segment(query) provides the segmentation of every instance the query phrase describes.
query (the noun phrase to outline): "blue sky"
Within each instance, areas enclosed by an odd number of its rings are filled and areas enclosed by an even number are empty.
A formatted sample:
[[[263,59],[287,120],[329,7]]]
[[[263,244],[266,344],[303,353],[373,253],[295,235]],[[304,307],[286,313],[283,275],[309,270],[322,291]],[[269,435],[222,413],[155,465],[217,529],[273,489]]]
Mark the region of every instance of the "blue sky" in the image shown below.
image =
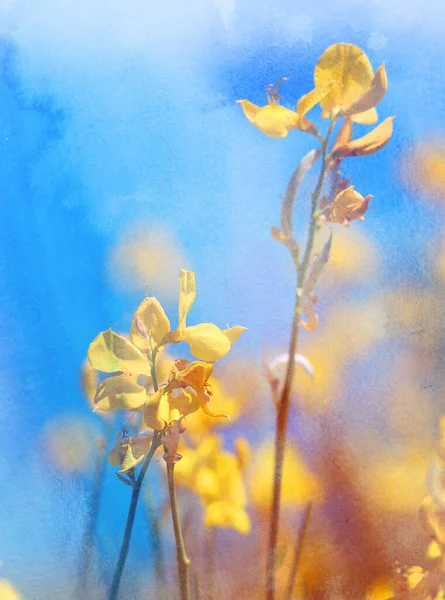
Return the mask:
[[[234,351],[258,357],[265,337],[278,345],[286,332],[293,297],[286,253],[269,237],[270,227],[279,221],[279,197],[299,159],[311,148],[312,138],[296,133],[285,140],[269,140],[248,124],[235,100],[245,97],[262,105],[266,85],[286,75],[291,80],[282,86],[283,103],[290,107],[312,86],[312,68],[324,48],[337,41],[353,42],[366,50],[374,67],[386,63],[390,88],[379,110],[382,117],[397,115],[392,144],[373,158],[349,164],[357,189],[375,195],[365,228],[385,256],[384,277],[425,276],[423,265],[425,235],[438,237],[444,216],[415,199],[399,180],[401,155],[416,141],[443,130],[445,83],[442,64],[445,8],[442,2],[419,2],[386,1],[314,2],[267,2],[227,0],[155,3],[136,1],[5,1],[0,4],[0,53],[2,69],[0,84],[0,189],[3,200],[0,243],[0,328],[3,340],[0,352],[0,374],[3,394],[0,404],[0,427],[9,434],[0,441],[1,456],[9,454],[12,437],[21,449],[12,460],[0,460],[3,480],[8,481],[0,521],[7,518],[11,528],[0,543],[1,576],[19,576],[24,542],[15,530],[31,532],[37,516],[24,508],[34,497],[33,489],[48,490],[43,470],[29,468],[43,426],[58,412],[89,415],[78,390],[78,369],[93,336],[110,326],[124,330],[141,294],[116,290],[109,278],[109,257],[118,238],[132,224],[152,225],[169,231],[184,251],[188,267],[196,271],[199,289],[193,319],[246,325],[250,330]],[[36,528],[26,552],[31,554],[66,535],[62,518],[59,527]],[[58,505],[52,489],[52,508],[35,500],[41,523],[49,523]],[[44,581],[36,562],[24,591]],[[174,322],[175,302],[164,299]],[[76,503],[75,489],[67,501],[71,509]]]

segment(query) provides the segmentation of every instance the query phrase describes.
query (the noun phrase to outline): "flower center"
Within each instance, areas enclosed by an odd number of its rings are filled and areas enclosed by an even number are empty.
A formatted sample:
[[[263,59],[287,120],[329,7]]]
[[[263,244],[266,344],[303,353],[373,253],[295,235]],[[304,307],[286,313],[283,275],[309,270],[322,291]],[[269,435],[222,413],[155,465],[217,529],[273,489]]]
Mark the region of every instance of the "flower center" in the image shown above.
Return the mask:
[[[266,94],[268,101],[269,105],[278,106],[279,102],[282,97],[278,92],[278,88],[282,81],[287,81],[290,79],[286,77],[281,77],[275,85],[269,84],[266,89]]]

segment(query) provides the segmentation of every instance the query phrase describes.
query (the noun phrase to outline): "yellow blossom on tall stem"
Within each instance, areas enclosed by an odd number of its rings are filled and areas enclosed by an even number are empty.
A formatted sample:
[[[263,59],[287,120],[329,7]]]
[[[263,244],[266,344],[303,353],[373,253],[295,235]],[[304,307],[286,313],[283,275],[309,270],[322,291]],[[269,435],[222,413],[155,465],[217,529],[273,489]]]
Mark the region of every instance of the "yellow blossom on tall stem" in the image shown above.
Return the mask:
[[[268,103],[266,106],[260,107],[245,99],[236,101],[240,104],[247,119],[254,125],[264,134],[269,137],[278,138],[285,138],[292,129],[298,129],[318,136],[318,132],[314,124],[309,121],[304,115],[299,115],[294,111],[280,105],[280,101],[281,97],[278,92],[279,85],[282,81],[286,81],[289,79],[284,77],[279,80],[275,86],[271,85],[266,88],[266,92]]]
[[[282,200],[280,227],[273,227],[271,232],[274,239],[287,247],[295,267],[295,303],[285,376],[277,391],[274,378],[270,378],[271,392],[277,409],[276,424],[274,477],[266,574],[266,600],[275,600],[281,498],[290,400],[301,328],[310,333],[318,329],[319,317],[315,308],[317,300],[315,289],[329,259],[332,240],[332,232],[319,253],[314,256],[315,243],[318,233],[323,226],[332,223],[347,225],[354,220],[363,220],[372,196],[362,197],[342,174],[340,168],[347,157],[370,156],[385,146],[393,133],[393,116],[387,119],[361,138],[353,139],[353,122],[371,125],[377,122],[376,106],[384,99],[388,84],[385,68],[382,64],[375,73],[366,54],[359,47],[345,43],[338,43],[328,48],[320,57],[314,71],[314,89],[299,99],[296,114],[278,106],[278,85],[268,97],[269,106],[259,107],[246,100],[240,102],[247,118],[267,136],[285,138],[291,129],[300,129],[314,134],[321,144],[320,148],[309,151],[293,172]],[[308,230],[305,246],[301,248],[295,236],[293,221],[295,203],[302,183],[307,174],[320,159],[321,165],[317,182],[313,192]],[[329,119],[326,135],[322,136],[305,115],[319,103],[323,118]],[[344,118],[335,142],[330,144],[336,125]],[[305,514],[303,530],[306,531],[311,510],[308,504]],[[294,557],[294,565],[298,563],[299,546],[297,541]],[[293,584],[290,580],[286,600],[290,600]],[[330,190],[325,188],[330,178]]]
[[[131,437],[125,426],[117,437],[116,443],[108,457],[110,463],[120,469],[116,474],[121,481],[132,488],[132,498],[120,555],[113,578],[109,599],[116,600],[127,555],[141,486],[151,460],[158,447],[164,446],[164,459],[167,465],[167,477],[177,552],[181,600],[189,600],[188,568],[190,563],[186,553],[179,515],[174,476],[175,465],[183,458],[178,451],[182,434],[187,430],[183,424],[185,418],[200,409],[207,415],[213,417],[229,417],[226,413],[216,412],[209,407],[213,391],[208,381],[216,361],[226,355],[245,329],[241,326],[229,327],[223,330],[210,322],[187,327],[187,318],[196,296],[195,273],[181,269],[179,280],[178,327],[173,330],[162,306],[155,297],[145,298],[137,309],[132,320],[129,339],[110,330],[101,332],[89,346],[88,359],[93,370],[109,374],[97,387],[93,401],[96,408],[105,412],[120,410],[142,413],[142,426],[154,432]],[[174,360],[169,371],[164,367],[158,372],[156,368],[156,358],[167,345],[175,345],[181,342],[188,344],[191,354],[200,360],[191,362],[183,359]],[[168,377],[166,381],[157,381],[161,372]],[[210,519],[216,519],[215,510],[212,506]],[[140,464],[140,471],[136,478],[135,470]],[[92,396],[90,384],[87,392]]]

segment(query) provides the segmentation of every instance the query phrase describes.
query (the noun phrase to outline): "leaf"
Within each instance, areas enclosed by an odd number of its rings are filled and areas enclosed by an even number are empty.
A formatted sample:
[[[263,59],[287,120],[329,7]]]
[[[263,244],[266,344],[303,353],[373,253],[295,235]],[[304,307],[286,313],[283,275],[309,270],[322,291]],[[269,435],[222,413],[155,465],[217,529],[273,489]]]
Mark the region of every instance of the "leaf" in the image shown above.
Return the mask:
[[[332,243],[332,231],[329,237],[322,250],[316,257],[309,272],[307,279],[304,285],[304,293],[308,294],[313,291],[318,280],[323,270],[329,259]]]
[[[304,178],[314,164],[318,159],[320,155],[320,152],[316,150],[312,150],[303,157],[290,179],[282,202],[281,219],[281,225],[282,231],[285,237],[291,240],[293,239],[293,211],[298,191]]]
[[[131,481],[125,477],[124,477],[118,473],[115,473],[119,480],[121,481],[127,485],[133,488],[133,485]]]
[[[121,468],[119,472],[120,474],[124,474],[132,469],[144,459],[144,455],[137,456],[139,457],[134,456],[132,447],[131,442],[127,444],[122,444],[123,459],[121,464]]]
[[[196,284],[194,272],[181,269],[179,279],[179,291],[178,314],[178,329],[183,330],[186,326],[186,319],[196,297]]]
[[[110,329],[100,333],[90,345],[88,351],[88,359],[92,367],[100,371],[110,373],[118,372],[151,375],[151,365],[147,358],[128,340]]]

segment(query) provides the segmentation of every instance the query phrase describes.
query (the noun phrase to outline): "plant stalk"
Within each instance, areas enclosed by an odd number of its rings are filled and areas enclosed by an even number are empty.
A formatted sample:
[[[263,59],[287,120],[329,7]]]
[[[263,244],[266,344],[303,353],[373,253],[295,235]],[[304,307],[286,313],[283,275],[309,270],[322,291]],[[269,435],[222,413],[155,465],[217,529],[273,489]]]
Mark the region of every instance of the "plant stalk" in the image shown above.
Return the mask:
[[[137,480],[133,484],[132,495],[123,539],[117,564],[115,570],[108,600],[116,600],[118,596],[120,584],[127,557],[131,539],[136,511],[141,489],[145,475],[155,452],[161,442],[162,432],[154,431],[153,438],[150,449],[145,458]],[[155,365],[157,353],[155,349],[152,353],[152,364],[151,371],[154,390],[158,390]]]
[[[309,525],[313,505],[310,501],[306,507],[299,529],[297,541],[294,549],[294,553],[285,596],[284,595],[284,600],[291,600],[293,588],[295,583],[304,544]]]
[[[187,556],[184,541],[179,515],[174,476],[174,463],[167,463],[167,473],[170,502],[172,517],[176,545],[177,561],[179,581],[180,600],[190,600],[190,594],[189,573],[190,561]]]
[[[275,586],[276,572],[276,561],[279,530],[281,495],[281,486],[288,425],[289,407],[295,369],[294,356],[298,349],[299,325],[301,314],[301,303],[299,290],[303,288],[313,249],[317,227],[315,215],[319,207],[321,193],[327,172],[328,158],[328,146],[335,122],[335,118],[331,118],[327,135],[322,147],[322,163],[317,184],[312,197],[310,224],[305,251],[301,262],[297,269],[297,282],[290,342],[288,354],[289,358],[287,366],[285,379],[277,407],[276,421],[275,458],[272,501],[268,549],[266,567],[266,600],[275,600],[276,592]]]

